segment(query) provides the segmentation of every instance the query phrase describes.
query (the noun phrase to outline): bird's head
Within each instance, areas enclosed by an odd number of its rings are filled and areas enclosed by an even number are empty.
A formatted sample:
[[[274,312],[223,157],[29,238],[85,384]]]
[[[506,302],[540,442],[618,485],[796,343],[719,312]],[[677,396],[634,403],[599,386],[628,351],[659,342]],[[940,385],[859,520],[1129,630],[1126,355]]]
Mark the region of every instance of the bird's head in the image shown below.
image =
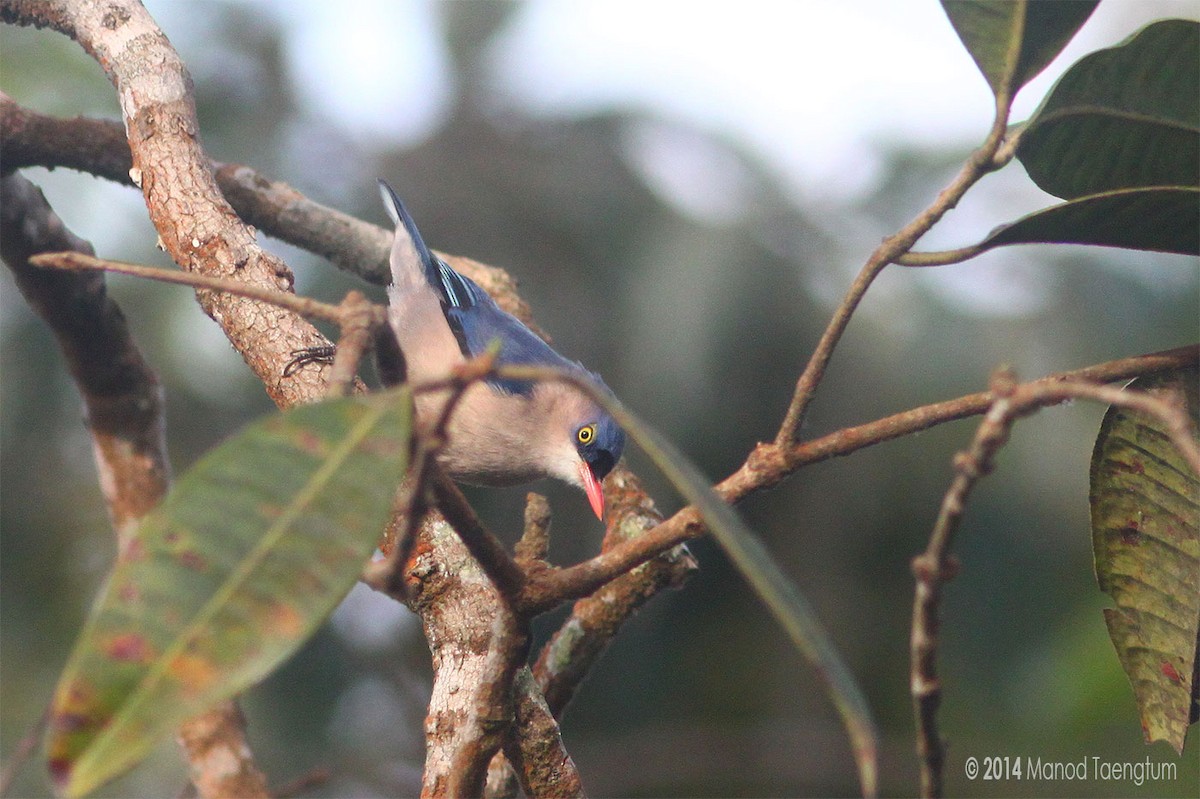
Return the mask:
[[[610,415],[593,401],[573,387],[562,384],[548,384],[552,393],[558,394],[554,410],[550,415],[554,417],[552,434],[547,438],[553,441],[548,471],[554,476],[579,487],[584,491],[596,516],[603,520],[604,500],[601,482],[621,458],[626,440],[625,433]]]
[[[601,482],[620,459],[625,443],[625,433],[607,413],[601,411],[595,418],[580,425],[574,430],[575,448],[579,461],[577,465],[579,484],[584,490],[597,517],[603,520],[604,510],[604,501]]]

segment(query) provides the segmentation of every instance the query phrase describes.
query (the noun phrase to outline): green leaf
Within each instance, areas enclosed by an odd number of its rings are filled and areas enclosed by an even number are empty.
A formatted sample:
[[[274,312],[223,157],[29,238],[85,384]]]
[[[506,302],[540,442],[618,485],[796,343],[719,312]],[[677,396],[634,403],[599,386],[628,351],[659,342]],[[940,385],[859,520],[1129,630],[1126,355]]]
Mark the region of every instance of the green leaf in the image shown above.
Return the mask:
[[[1154,187],[1107,192],[1080,198],[1035,212],[994,230],[979,246],[984,250],[1005,245],[1036,243],[1067,243],[1107,246],[1182,254],[1200,255],[1200,189],[1183,187]]]
[[[1161,186],[1200,187],[1200,22],[1167,19],[1149,25],[1120,45],[1092,53],[1073,65],[1061,78],[1022,132],[1016,154],[1033,180],[1042,190],[1066,200],[1121,189]]]
[[[1058,54],[1089,17],[1100,0],[1081,2],[1042,2],[1003,0],[942,0],[943,8],[956,32],[981,71],[995,95],[1005,97],[1010,101],[1020,88],[1045,68]]]
[[[404,390],[306,405],[256,422],[200,459],[140,526],[132,545],[122,552],[62,675],[52,705],[47,745],[50,770],[59,788],[72,797],[85,794],[139,762],[156,742],[184,721],[263,678],[306,640],[352,586],[379,539],[408,458],[412,409],[410,392]]]
[[[858,768],[861,786],[865,797],[876,794],[878,739],[870,708],[862,692],[806,599],[780,569],[764,545],[729,506],[716,495],[703,475],[672,443],[609,395],[592,388],[592,395],[639,445],[686,500],[698,510],[712,535],[823,681],[847,729]]]
[[[1117,605],[1104,611],[1110,635],[1137,698],[1146,742],[1166,740],[1181,754],[1190,722],[1197,719],[1197,658],[1200,639],[1200,480],[1173,446],[1157,421],[1115,406],[1105,415],[1092,457],[1090,499],[1095,567],[1099,586]],[[1195,368],[1136,380],[1128,387],[1184,402],[1193,421],[1200,421],[1200,371]]]

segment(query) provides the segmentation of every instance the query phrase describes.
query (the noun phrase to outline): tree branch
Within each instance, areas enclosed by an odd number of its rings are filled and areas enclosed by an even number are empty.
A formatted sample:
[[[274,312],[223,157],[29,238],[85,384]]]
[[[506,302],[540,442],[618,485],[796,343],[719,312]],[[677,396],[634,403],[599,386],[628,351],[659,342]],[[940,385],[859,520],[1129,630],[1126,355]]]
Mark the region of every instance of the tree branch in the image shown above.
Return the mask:
[[[242,221],[267,234],[328,259],[340,269],[380,286],[390,282],[389,253],[392,232],[315,202],[288,185],[271,179],[246,165],[211,163],[217,185]],[[13,170],[28,166],[67,167],[132,186],[130,149],[120,122],[81,117],[65,119],[43,115],[23,107],[0,92],[0,138],[4,143],[3,170]],[[505,309],[539,332],[529,308],[516,291],[516,282],[505,270],[461,256],[435,251],[440,257],[481,286]]]
[[[200,146],[190,77],[180,58],[144,7],[133,0],[79,0],[69,3],[32,0],[2,0],[0,14],[5,21],[26,25],[48,26],[76,40],[103,68],[118,91],[131,161],[128,176],[142,191],[150,217],[168,254],[185,270],[239,279],[259,287],[291,290],[294,276],[282,261],[259,248],[252,233],[234,214],[213,180],[210,161]],[[293,378],[283,380],[281,373],[293,350],[328,344],[315,328],[299,317],[274,306],[264,306],[230,294],[201,291],[197,296],[204,311],[217,322],[281,408],[313,400],[325,392],[320,370],[303,370]]]
[[[526,796],[542,799],[571,799],[584,796],[581,778],[573,761],[562,740],[558,724],[529,669],[523,667],[517,674],[514,686],[515,705],[514,733],[506,737],[504,747],[505,760],[511,763]],[[493,759],[493,768],[499,768],[500,757]]]
[[[980,244],[976,244],[952,250],[927,252],[910,251],[899,255],[893,262],[898,265],[909,267],[924,267],[948,265],[960,263],[975,257],[987,249]]]
[[[676,546],[656,556],[640,567],[625,571],[574,603],[571,613],[543,648],[534,667],[538,686],[555,716],[561,716],[585,676],[626,621],[651,598],[664,588],[681,586],[699,567],[685,546]],[[620,465],[606,481],[606,495],[611,498],[608,529],[601,552],[610,552],[628,542],[638,541],[661,523],[662,517],[634,473]]]
[[[434,682],[426,728],[426,764],[422,788],[422,797],[453,797],[481,795],[489,761],[499,749],[513,717],[511,686],[517,669],[523,664],[528,644],[527,632],[503,595],[447,523],[427,515],[408,567],[409,583],[413,588],[411,604],[420,616],[433,658]]]
[[[553,719],[561,717],[578,686],[622,626],[633,614],[663,588],[680,586],[699,566],[684,546],[679,546],[601,586],[595,593],[576,602],[570,614],[542,650],[533,671],[533,681],[525,684],[520,673],[516,687],[517,714],[513,734],[490,766],[489,795],[501,797],[512,762],[527,796],[582,796],[582,787]],[[620,465],[607,477],[608,526],[602,549],[607,550],[654,527],[663,519],[633,473]],[[548,570],[542,560],[548,538],[549,509],[537,502],[533,493],[526,512],[526,532],[518,546],[518,560],[531,581]]]
[[[783,447],[773,443],[760,443],[738,470],[712,487],[725,502],[736,503],[753,493],[771,488],[802,467],[949,422],[982,414],[990,407],[990,394],[982,392],[906,411],[856,427],[847,428],[815,440]],[[538,576],[525,590],[538,598],[537,602],[552,605],[555,600],[583,597],[612,579],[672,547],[705,533],[705,527],[696,510],[689,505],[637,538],[623,543],[585,562]],[[1200,345],[1191,345],[1163,352],[1120,359],[1041,378],[1034,384],[1047,385],[1069,381],[1112,382],[1194,365],[1200,362]]]
[[[189,719],[181,725],[177,737],[188,758],[190,777],[200,796],[206,799],[219,799],[226,797],[253,799],[269,797],[265,776],[256,767],[245,737],[246,722],[235,700],[227,700],[201,715]]]

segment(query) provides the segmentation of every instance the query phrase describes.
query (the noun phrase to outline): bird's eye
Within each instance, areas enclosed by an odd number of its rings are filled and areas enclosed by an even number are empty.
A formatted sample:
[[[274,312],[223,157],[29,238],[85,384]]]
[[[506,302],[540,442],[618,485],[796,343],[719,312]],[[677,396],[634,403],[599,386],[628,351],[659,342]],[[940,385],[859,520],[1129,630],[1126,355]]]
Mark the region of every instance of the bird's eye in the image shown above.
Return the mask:
[[[595,426],[589,424],[581,427],[577,432],[577,439],[580,444],[586,445],[591,443],[594,439],[596,431]]]

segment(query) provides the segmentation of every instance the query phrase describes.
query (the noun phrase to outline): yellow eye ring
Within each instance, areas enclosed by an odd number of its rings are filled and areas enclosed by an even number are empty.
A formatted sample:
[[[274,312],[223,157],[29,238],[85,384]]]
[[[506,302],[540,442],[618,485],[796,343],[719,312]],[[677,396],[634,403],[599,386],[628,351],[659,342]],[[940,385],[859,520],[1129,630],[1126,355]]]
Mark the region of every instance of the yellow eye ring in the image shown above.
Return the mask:
[[[589,424],[581,427],[577,432],[577,439],[580,444],[586,445],[592,443],[595,437],[596,429],[594,425]]]

